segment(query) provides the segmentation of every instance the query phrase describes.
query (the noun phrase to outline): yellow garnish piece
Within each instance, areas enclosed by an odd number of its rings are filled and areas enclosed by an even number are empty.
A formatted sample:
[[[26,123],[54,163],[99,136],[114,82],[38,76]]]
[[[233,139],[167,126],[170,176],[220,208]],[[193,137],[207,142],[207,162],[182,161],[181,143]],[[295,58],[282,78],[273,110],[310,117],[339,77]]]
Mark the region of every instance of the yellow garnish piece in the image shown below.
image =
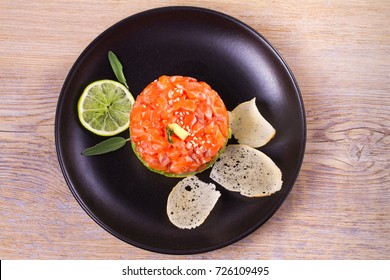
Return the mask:
[[[184,141],[189,134],[189,132],[188,132],[176,123],[171,123],[173,124],[168,124],[169,129],[171,129],[180,139]]]

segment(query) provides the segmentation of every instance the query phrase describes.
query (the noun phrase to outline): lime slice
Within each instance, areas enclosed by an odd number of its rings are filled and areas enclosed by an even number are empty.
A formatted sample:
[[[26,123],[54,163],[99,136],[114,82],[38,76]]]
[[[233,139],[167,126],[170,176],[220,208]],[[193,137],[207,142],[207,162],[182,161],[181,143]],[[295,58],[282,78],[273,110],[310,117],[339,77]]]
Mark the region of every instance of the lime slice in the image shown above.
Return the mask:
[[[111,80],[99,80],[88,85],[84,90],[78,102],[78,116],[82,125],[91,132],[101,136],[113,136],[129,128],[130,114],[131,109],[134,102],[134,98],[126,87],[118,82]]]

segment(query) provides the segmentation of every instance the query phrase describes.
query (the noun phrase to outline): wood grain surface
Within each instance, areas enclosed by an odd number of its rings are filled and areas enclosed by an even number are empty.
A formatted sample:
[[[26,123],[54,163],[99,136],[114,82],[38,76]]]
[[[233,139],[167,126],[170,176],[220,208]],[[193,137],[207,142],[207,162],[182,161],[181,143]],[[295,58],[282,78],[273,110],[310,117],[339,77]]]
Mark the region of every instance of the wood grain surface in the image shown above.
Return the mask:
[[[390,1],[258,1],[254,0],[194,1],[38,1],[2,0],[0,4],[0,237],[0,259],[274,259],[390,259],[390,253],[390,16]],[[54,121],[58,97],[65,78],[72,65],[84,48],[99,34],[118,21],[130,15],[152,8],[170,5],[188,5],[204,7],[217,10],[242,20],[266,37],[282,55],[292,70],[300,86],[307,114],[307,145],[302,169],[295,186],[284,204],[266,224],[244,239],[230,246],[208,253],[184,256],[173,256],[154,253],[136,248],[117,239],[98,226],[82,209],[71,194],[61,173],[56,154],[54,136]]]

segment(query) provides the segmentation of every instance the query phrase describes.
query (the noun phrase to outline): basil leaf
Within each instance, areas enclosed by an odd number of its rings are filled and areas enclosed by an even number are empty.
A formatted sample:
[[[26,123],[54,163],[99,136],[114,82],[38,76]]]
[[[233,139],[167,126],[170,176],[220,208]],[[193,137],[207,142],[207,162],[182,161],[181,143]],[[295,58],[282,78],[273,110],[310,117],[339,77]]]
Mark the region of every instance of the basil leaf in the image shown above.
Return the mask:
[[[126,143],[129,139],[126,139],[122,137],[113,137],[99,143],[94,146],[85,149],[82,153],[82,154],[86,156],[90,156],[99,155],[111,152],[117,150],[125,145]]]
[[[120,82],[126,86],[128,88],[129,88],[126,82],[126,79],[123,72],[123,68],[122,65],[116,55],[111,51],[109,51],[108,54],[108,58],[111,66],[119,82]]]

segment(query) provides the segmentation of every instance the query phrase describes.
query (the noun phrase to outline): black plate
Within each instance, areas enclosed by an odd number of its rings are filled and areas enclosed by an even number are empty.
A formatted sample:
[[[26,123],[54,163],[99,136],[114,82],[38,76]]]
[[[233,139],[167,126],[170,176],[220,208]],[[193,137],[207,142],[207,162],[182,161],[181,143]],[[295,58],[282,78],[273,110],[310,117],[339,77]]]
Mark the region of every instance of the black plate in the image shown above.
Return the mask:
[[[254,30],[238,20],[215,11],[192,7],[167,7],[150,10],[131,16],[117,23],[102,33],[84,50],[71,69],[62,88],[57,107],[55,127],[56,148],[60,165],[69,188],[83,209],[101,226],[116,237],[135,246],[156,252],[174,254],[189,254],[210,251],[233,243],[248,235],[268,220],[281,205],[291,190],[299,172],[304,153],[306,134],[304,107],[297,84],[289,68],[271,44]],[[275,138],[261,150],[270,156],[281,169],[284,183],[281,191],[267,198],[247,198],[235,193],[229,192],[218,186],[222,194],[215,207],[203,225],[193,230],[180,230],[170,223],[166,214],[166,201],[171,188],[180,180],[165,177],[147,170],[135,156],[129,145],[113,153],[95,157],[85,157],[80,154],[83,149],[99,142],[104,139],[91,134],[80,125],[77,115],[77,102],[84,88],[93,81],[106,78],[115,79],[107,58],[109,49],[116,54],[124,66],[124,74],[135,98],[147,84],[164,74],[191,76],[207,82],[219,93],[229,111],[240,103],[256,97],[257,105],[277,131]],[[208,170],[199,175],[202,180],[210,182]],[[127,130],[121,135],[128,138]]]

